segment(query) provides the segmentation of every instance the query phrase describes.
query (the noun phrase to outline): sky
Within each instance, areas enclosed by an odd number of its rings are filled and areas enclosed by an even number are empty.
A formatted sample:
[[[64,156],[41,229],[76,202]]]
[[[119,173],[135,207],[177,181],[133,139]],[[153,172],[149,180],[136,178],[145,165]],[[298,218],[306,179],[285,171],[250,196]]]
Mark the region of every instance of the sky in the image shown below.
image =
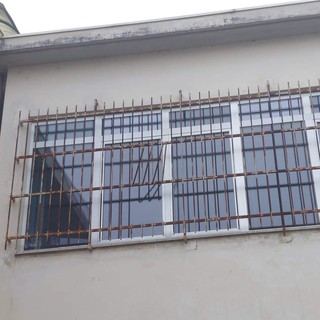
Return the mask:
[[[30,33],[57,30],[75,28],[113,24],[136,21],[147,20],[203,13],[260,6],[290,2],[295,1],[281,0],[185,0],[163,0],[159,1],[145,0],[92,0],[88,1],[74,0],[0,0],[5,6],[15,23],[21,33]]]

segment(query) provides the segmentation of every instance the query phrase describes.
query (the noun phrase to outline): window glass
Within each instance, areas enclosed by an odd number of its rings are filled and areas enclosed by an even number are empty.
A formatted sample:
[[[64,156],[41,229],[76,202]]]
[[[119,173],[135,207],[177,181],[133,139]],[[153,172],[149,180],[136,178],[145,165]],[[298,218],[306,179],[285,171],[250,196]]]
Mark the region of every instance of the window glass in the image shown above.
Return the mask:
[[[243,103],[240,104],[240,116],[242,121],[246,120],[250,120],[266,118],[279,117],[291,116],[301,114],[301,102],[300,98],[294,98],[290,99],[284,99],[278,100],[266,101]]]
[[[35,141],[46,141],[63,140],[68,139],[83,138],[93,136],[94,124],[94,120],[88,120],[84,121],[78,120],[77,121],[63,122],[59,122],[42,125],[37,125],[35,132]]]
[[[162,198],[161,189],[162,173],[162,159],[161,161],[162,147],[160,143],[157,139],[156,141],[148,141],[149,145],[143,147],[126,144],[117,144],[105,152],[104,175],[104,184],[109,187],[104,193],[103,227],[109,228],[108,231],[103,232],[103,240],[109,240],[160,235],[163,235],[162,216]]]
[[[216,124],[230,122],[231,118],[230,110],[230,106],[227,105],[223,106],[208,107],[194,108],[184,108],[180,110],[170,112],[170,127],[174,128],[183,127],[187,127],[199,125]]]
[[[229,218],[236,215],[234,193],[233,178],[225,176],[232,173],[231,157],[230,150],[230,140],[226,138],[222,135],[206,135],[183,138],[175,138],[173,142],[173,180],[179,180],[173,183],[173,207],[174,221],[179,221],[174,226],[174,233],[180,233],[184,232],[184,226],[186,225],[186,232],[194,232],[235,228],[237,225],[235,219]],[[188,221],[185,225],[184,221]]]
[[[88,234],[86,231],[75,234],[56,236],[50,236],[48,233],[87,230],[89,227],[89,221],[91,206],[91,195],[90,191],[81,191],[81,189],[90,187],[90,182],[92,179],[92,152],[67,153],[70,151],[77,151],[82,150],[83,145],[76,145],[74,146],[69,146],[38,148],[34,150],[35,157],[31,180],[32,181],[30,201],[27,219],[27,234],[43,234],[47,233],[49,235],[37,238],[31,238],[25,242],[25,249],[30,249],[49,248],[61,246],[85,244],[88,240]],[[89,150],[92,149],[92,144],[86,144],[84,147]]]
[[[242,139],[244,158],[244,168],[246,175],[246,184],[249,214],[254,216],[250,218],[250,228],[254,229],[287,226],[294,226],[312,224],[318,223],[318,217],[316,213],[307,213],[306,210],[314,210],[317,208],[316,203],[314,185],[312,175],[310,169],[310,160],[307,140],[305,131],[299,130],[303,124],[299,122],[262,126],[256,126],[243,128],[242,131],[246,134]]]
[[[139,132],[144,132],[157,130],[161,130],[161,117],[162,119],[161,113],[152,113],[148,114],[135,114],[133,115],[127,114],[123,116],[116,116],[104,119],[103,124],[104,131],[103,131],[105,135],[109,135],[126,133]]]
[[[314,96],[312,97],[311,98],[311,104],[313,112],[319,113],[320,111],[320,96]]]

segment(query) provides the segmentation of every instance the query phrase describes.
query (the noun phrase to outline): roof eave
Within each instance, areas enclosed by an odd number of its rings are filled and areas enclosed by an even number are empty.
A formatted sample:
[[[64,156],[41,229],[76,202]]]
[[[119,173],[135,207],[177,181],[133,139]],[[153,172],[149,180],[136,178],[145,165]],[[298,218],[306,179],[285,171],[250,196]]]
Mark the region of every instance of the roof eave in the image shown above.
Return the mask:
[[[310,2],[289,4],[285,5],[209,14],[128,24],[69,30],[35,34],[12,36],[0,39],[0,68],[7,68],[11,66],[39,63],[46,63],[78,59],[86,59],[165,50],[174,50],[191,47],[198,46],[264,39],[316,33],[320,30],[320,2],[315,0]]]

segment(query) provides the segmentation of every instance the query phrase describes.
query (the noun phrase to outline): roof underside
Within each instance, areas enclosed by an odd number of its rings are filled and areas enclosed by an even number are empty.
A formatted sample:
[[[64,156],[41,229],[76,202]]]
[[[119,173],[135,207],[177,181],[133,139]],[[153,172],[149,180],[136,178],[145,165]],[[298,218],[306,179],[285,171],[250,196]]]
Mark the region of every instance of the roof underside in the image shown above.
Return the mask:
[[[310,1],[308,2],[249,9],[170,19],[118,25],[44,33],[12,36],[0,39],[0,68],[5,69],[12,66],[57,62],[79,59],[88,59],[160,51],[164,51],[245,41],[251,41],[299,35],[318,33],[320,29],[320,1]]]

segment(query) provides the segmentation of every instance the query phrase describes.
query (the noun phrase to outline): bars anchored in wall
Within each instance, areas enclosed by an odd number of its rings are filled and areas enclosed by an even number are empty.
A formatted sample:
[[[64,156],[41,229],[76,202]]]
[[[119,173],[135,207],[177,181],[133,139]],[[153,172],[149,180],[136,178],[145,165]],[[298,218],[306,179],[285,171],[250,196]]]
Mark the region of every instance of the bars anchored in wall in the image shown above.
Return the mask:
[[[246,232],[272,228],[281,230],[285,233],[289,227],[319,225],[320,181],[320,161],[319,140],[320,118],[320,86],[291,89],[289,85],[285,90],[249,93],[244,95],[217,97],[208,96],[157,104],[134,104],[130,107],[106,107],[89,110],[58,113],[32,116],[22,119],[20,114],[17,133],[6,237],[6,247],[14,244],[17,251],[25,251],[74,246],[109,245],[142,241],[158,241],[170,239],[185,239],[189,237]]]

